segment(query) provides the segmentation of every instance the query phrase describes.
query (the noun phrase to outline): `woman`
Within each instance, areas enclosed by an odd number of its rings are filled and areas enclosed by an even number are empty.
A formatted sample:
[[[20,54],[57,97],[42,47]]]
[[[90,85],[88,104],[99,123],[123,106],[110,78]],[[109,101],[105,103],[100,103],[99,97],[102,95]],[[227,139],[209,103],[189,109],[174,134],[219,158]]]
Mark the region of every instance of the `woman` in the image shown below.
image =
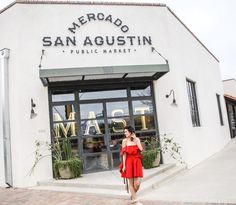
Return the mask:
[[[142,156],[140,152],[144,150],[140,142],[140,139],[136,137],[135,133],[134,132],[134,128],[130,126],[126,126],[125,128],[124,126],[124,131],[125,139],[123,139],[122,144],[122,148],[121,152],[123,161],[120,165],[121,175],[123,178],[127,178],[129,182],[129,187],[131,195],[131,200],[136,201],[136,193],[139,189],[141,181],[140,180],[143,176],[142,164],[141,162]]]

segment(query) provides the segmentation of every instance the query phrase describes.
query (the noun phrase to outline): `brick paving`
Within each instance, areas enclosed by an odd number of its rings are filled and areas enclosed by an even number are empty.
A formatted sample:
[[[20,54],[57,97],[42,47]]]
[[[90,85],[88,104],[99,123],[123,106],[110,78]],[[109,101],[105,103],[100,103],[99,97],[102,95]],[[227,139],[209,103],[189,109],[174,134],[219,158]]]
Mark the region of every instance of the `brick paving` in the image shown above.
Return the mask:
[[[40,190],[33,190],[18,188],[12,188],[8,189],[4,188],[0,188],[0,205],[131,205],[130,201],[125,199],[120,199],[101,197],[93,195],[86,195],[69,192],[44,191]],[[146,201],[141,201],[135,204],[138,205],[215,205],[217,204],[211,203],[202,203],[180,202],[166,202],[160,201],[144,200]],[[230,204],[224,203],[218,203],[217,205],[229,205]]]

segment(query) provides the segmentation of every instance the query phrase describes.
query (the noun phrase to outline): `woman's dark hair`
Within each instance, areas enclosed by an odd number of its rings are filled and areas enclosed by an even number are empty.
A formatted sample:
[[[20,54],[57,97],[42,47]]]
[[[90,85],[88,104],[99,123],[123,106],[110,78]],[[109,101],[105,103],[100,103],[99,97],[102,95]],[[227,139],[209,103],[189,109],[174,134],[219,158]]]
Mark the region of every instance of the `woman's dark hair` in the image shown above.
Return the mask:
[[[133,133],[131,134],[135,133],[134,128],[133,127],[129,125],[130,126],[125,126],[124,129],[126,129],[131,133]]]

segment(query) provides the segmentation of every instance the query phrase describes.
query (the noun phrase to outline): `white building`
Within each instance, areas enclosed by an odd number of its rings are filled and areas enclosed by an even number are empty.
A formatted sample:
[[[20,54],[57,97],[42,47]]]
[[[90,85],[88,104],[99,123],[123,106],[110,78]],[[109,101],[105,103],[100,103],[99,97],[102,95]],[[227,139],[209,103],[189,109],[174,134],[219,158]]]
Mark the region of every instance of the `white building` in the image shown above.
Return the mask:
[[[35,140],[49,141],[56,136],[62,138],[66,135],[72,140],[74,153],[84,159],[84,172],[113,169],[117,167],[119,154],[119,149],[113,149],[112,141],[123,139],[122,129],[124,125],[130,124],[135,127],[137,135],[143,140],[151,136],[162,134],[167,134],[174,138],[182,147],[181,151],[184,159],[190,168],[222,149],[230,139],[229,131],[218,60],[178,18],[166,5],[160,4],[88,3],[77,2],[27,1],[21,0],[13,3],[0,12],[1,87],[0,136],[0,186],[5,186],[5,183],[21,187],[33,185],[38,181],[52,179],[52,161],[50,157],[41,161],[31,176],[27,175],[34,162]],[[163,164],[171,161],[168,156],[163,156]],[[37,116],[31,115],[31,109],[36,112]],[[103,158],[102,162],[98,161],[98,157]],[[176,103],[172,103],[175,98]]]

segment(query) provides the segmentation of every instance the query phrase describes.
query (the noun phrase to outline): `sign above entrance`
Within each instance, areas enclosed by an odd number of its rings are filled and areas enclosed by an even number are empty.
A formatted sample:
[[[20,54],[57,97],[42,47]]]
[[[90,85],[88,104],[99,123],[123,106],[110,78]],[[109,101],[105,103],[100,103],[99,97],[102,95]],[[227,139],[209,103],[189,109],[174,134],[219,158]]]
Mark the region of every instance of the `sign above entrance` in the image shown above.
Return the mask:
[[[68,30],[74,34],[77,28],[79,28],[85,24],[90,22],[93,21],[104,21],[108,23],[110,23],[114,25],[120,29],[123,33],[127,33],[125,32],[129,31],[129,27],[126,25],[124,25],[122,20],[118,18],[114,18],[111,14],[107,15],[106,15],[103,13],[96,13],[98,14],[93,13],[89,13],[87,14],[79,17],[77,22],[73,22],[72,25],[72,27],[69,27]]]
[[[62,53],[75,54],[104,54],[115,53],[113,54],[122,53],[129,53],[136,52],[140,46],[152,46],[152,37],[149,35],[130,35],[130,29],[128,25],[124,23],[124,22],[121,18],[115,17],[111,14],[105,14],[101,12],[99,13],[88,13],[77,18],[68,28],[70,35],[62,36],[64,35],[50,36],[43,36],[42,41],[43,47],[54,47],[61,48]],[[113,25],[120,33],[120,35],[110,35],[106,32],[105,35],[100,34],[105,32],[96,31],[97,35],[92,34],[90,35],[83,35],[85,34],[75,35],[76,31],[80,31],[81,28],[91,23],[96,23],[101,22]]]
[[[84,8],[79,10],[75,8],[68,10],[68,16],[58,16],[58,19],[53,19],[53,22],[59,22],[55,27],[44,30],[41,36],[42,54],[40,60],[40,78],[45,86],[54,84],[59,82],[86,81],[102,80],[106,79],[119,81],[144,80],[156,80],[165,73],[169,71],[169,65],[165,58],[159,53],[159,49],[166,52],[167,44],[163,38],[163,25],[156,22],[152,24],[152,18],[146,10],[142,12],[136,12],[135,8],[131,8],[132,12],[124,12],[121,8],[111,7],[94,7],[84,6]]]

